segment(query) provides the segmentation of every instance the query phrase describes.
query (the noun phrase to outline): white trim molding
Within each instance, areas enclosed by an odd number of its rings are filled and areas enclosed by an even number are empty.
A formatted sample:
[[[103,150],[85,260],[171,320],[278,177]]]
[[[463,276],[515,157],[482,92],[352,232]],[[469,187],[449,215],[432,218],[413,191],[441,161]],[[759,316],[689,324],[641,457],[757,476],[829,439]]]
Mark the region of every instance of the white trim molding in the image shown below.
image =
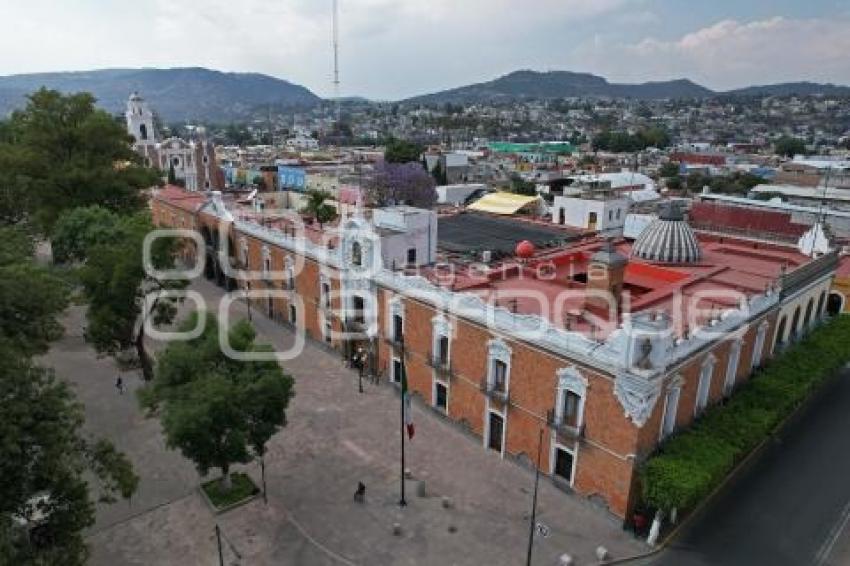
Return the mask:
[[[584,423],[584,415],[586,400],[587,389],[589,384],[587,378],[580,373],[575,366],[570,366],[557,370],[556,375],[557,379],[556,390],[556,401],[554,415],[556,424],[561,425],[564,420],[564,403],[567,392],[571,392],[579,397],[575,427],[580,430]]]

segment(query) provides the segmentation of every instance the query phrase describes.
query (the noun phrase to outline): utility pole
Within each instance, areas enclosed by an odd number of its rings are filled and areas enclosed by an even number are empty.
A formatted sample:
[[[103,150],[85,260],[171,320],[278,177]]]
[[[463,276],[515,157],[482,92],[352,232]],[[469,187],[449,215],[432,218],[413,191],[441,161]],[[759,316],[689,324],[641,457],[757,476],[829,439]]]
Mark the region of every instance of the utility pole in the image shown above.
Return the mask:
[[[543,434],[543,429],[541,428],[539,432],[538,450],[533,493],[532,509],[530,522],[526,566],[531,566],[533,543],[536,526],[536,511],[538,490],[540,471]]]
[[[220,529],[217,523],[215,525],[215,531],[217,542],[218,551],[219,559],[219,565],[224,566],[223,552],[222,549]]]
[[[407,388],[406,363],[405,357],[406,357],[404,342],[401,343],[401,384],[400,399],[400,422],[401,444],[400,477],[400,498],[399,505],[404,508],[407,504],[405,496],[405,436],[406,432],[405,421],[405,411]]]

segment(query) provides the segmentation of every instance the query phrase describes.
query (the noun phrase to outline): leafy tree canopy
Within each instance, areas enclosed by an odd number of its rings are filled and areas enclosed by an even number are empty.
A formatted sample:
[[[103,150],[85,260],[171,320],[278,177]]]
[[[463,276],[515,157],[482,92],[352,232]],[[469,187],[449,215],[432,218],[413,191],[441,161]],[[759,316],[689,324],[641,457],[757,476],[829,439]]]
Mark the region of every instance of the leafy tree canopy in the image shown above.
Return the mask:
[[[138,210],[144,205],[140,190],[158,183],[158,174],[152,169],[142,166],[138,155],[132,150],[131,141],[124,128],[107,113],[95,108],[95,99],[88,93],[64,95],[59,92],[42,88],[30,95],[26,108],[13,114],[0,139],[0,168],[5,172],[0,184],[0,214],[8,221],[19,221],[30,215],[41,229],[49,233],[62,210],[95,204],[117,211]]]
[[[535,183],[525,180],[519,174],[513,173],[510,178],[510,186],[511,192],[518,194],[529,196],[535,196],[537,193]]]
[[[367,193],[372,203],[376,206],[386,206],[396,204],[405,204],[422,208],[431,208],[437,200],[434,178],[417,162],[403,163],[404,164],[381,162],[374,167],[373,175],[367,185]]]
[[[54,274],[46,267],[37,264],[33,259],[33,240],[19,227],[0,227],[0,314],[0,341],[4,341],[18,352],[26,356],[44,353],[50,342],[60,336],[63,331],[56,317],[67,305],[69,290],[64,280]]]
[[[205,475],[213,468],[220,469],[227,485],[231,464],[248,462],[253,455],[263,456],[267,442],[286,422],[285,410],[294,393],[292,380],[275,361],[241,361],[229,358],[222,350],[219,340],[219,322],[209,314],[202,335],[192,341],[171,343],[158,360],[155,380],[139,394],[143,406],[160,412],[168,445],[179,450],[195,463],[199,471]],[[228,338],[233,349],[240,352],[269,352],[269,347],[255,344],[255,333],[249,322],[241,321],[228,330]],[[196,314],[181,327],[184,331],[194,328],[197,322]]]
[[[5,344],[0,344],[0,354],[5,362],[0,365],[0,435],[0,535],[0,564],[84,565],[87,553],[81,531],[94,523],[94,509],[83,474],[88,471],[99,481],[102,500],[111,501],[118,496],[128,498],[135,492],[138,482],[129,461],[107,441],[86,439],[82,433],[83,412],[67,385],[56,379],[52,372],[35,366],[25,357],[20,357]]]
[[[774,143],[774,152],[778,155],[786,157],[793,157],[796,155],[805,155],[807,152],[805,142],[801,139],[788,136],[783,136]]]
[[[309,190],[306,195],[307,197],[306,203],[301,212],[307,214],[318,222],[320,226],[328,222],[335,220],[338,214],[335,207],[327,202],[333,196],[326,191],[318,190]]]
[[[631,134],[627,132],[620,132],[605,130],[593,138],[592,145],[594,150],[598,150],[614,152],[631,152],[640,151],[650,147],[655,147],[661,149],[668,147],[671,141],[668,133],[662,128],[653,127]]]
[[[384,157],[386,162],[404,164],[402,163],[418,162],[421,157],[423,149],[420,145],[412,142],[392,138],[387,141],[385,148],[385,153]]]
[[[159,280],[146,270],[143,261],[143,241],[154,228],[147,213],[143,212],[132,216],[121,217],[114,226],[114,237],[87,248],[86,264],[80,269],[80,277],[89,304],[86,337],[98,351],[113,354],[135,345],[145,379],[154,377],[144,346],[144,323],[150,316],[155,325],[168,324],[176,313],[176,298],[160,295],[170,290],[185,288],[187,282],[180,280]],[[150,260],[157,270],[173,269],[178,244],[173,238],[158,238],[153,242]],[[91,234],[97,230],[90,225],[97,221],[97,215],[71,213],[75,219],[88,221],[79,223],[81,232]],[[151,299],[146,310],[146,296]]]
[[[121,237],[118,233],[121,218],[113,211],[97,205],[92,206],[75,208],[62,214],[57,221],[51,241],[54,261],[61,263],[77,261],[83,261],[88,255],[89,250],[96,245],[109,243]]]

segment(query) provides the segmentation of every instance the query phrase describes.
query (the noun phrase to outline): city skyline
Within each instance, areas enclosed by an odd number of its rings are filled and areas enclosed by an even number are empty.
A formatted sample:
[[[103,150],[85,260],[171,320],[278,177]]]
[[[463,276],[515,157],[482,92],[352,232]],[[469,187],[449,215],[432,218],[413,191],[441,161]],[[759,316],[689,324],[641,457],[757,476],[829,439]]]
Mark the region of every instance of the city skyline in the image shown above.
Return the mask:
[[[714,90],[802,80],[850,85],[850,61],[841,55],[850,47],[850,3],[819,0],[804,5],[784,0],[767,6],[752,2],[723,2],[682,8],[670,0],[537,1],[534,11],[513,0],[464,2],[460,7],[444,0],[423,4],[382,0],[341,0],[341,94],[393,100],[489,80],[518,69],[565,70],[594,73],[614,82],[638,82],[687,78]],[[9,0],[1,0],[0,6],[16,13],[17,25],[0,38],[0,75],[120,67],[160,67],[201,66],[226,71],[266,73],[305,86],[321,96],[332,96],[331,2],[249,0],[237,11],[220,0],[199,3],[188,0],[156,1],[144,6],[88,0],[66,7],[43,0],[32,1],[25,14]]]

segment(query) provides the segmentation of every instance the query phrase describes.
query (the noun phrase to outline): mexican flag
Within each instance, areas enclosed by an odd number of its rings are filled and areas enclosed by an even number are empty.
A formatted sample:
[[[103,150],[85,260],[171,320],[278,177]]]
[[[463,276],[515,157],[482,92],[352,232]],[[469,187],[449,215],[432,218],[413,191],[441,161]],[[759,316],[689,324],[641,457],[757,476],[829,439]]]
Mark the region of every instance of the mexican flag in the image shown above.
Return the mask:
[[[415,432],[412,417],[411,397],[409,392],[406,371],[406,365],[403,359],[402,361],[401,374],[401,389],[403,408],[404,423],[406,427],[409,439],[413,438]]]

